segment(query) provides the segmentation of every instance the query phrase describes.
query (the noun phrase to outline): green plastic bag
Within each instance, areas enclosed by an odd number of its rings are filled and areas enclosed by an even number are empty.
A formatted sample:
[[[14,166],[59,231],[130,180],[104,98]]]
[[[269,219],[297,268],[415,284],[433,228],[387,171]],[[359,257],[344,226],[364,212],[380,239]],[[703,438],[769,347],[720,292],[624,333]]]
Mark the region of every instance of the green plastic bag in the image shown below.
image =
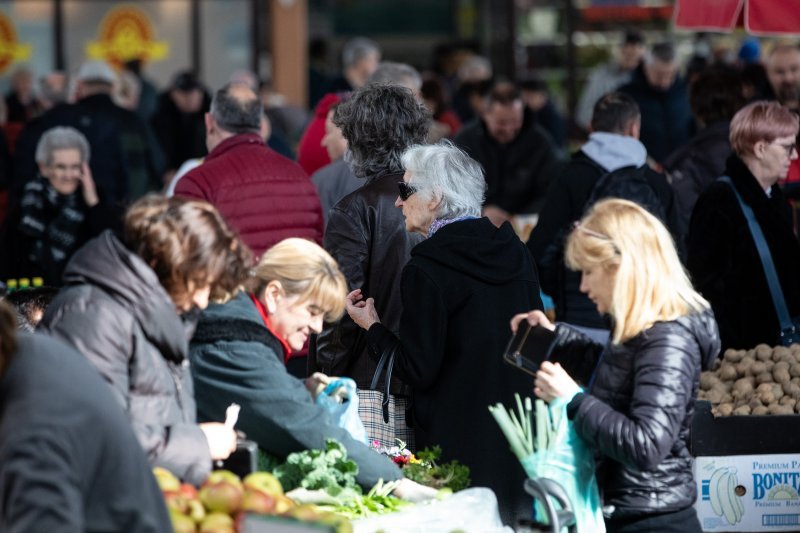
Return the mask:
[[[576,521],[578,533],[600,533],[605,532],[602,508],[595,476],[595,462],[592,452],[574,430],[572,422],[568,418],[566,412],[566,402],[553,401],[548,407],[547,411],[553,430],[550,442],[545,450],[536,452],[519,460],[530,479],[548,478],[557,482],[563,487],[571,502]],[[541,516],[542,512],[536,511]]]

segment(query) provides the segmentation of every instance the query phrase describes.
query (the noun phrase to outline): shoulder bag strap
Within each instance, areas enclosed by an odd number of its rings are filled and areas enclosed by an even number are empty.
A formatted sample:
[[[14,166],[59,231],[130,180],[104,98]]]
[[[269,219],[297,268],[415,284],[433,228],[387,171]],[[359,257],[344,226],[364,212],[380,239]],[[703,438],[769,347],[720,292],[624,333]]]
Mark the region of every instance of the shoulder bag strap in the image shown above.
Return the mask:
[[[390,387],[392,376],[396,353],[399,348],[399,341],[394,346],[383,351],[370,385],[370,390],[375,390],[385,367],[386,367],[386,377],[382,393],[383,397],[381,402],[384,422],[389,423],[389,417]]]
[[[771,254],[759,224],[756,220],[752,209],[742,199],[730,177],[724,176],[717,179],[728,185],[733,192],[746,219],[757,248],[779,321],[782,332],[794,329],[788,310]]]

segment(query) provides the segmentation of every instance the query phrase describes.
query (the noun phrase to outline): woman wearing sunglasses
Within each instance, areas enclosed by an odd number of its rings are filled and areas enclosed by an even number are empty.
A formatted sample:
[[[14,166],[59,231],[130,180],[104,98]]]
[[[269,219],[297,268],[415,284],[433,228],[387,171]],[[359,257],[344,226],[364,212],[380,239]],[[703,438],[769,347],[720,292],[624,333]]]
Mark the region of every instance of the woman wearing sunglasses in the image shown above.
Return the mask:
[[[407,231],[428,237],[411,250],[411,258],[403,270],[400,287],[403,305],[398,337],[380,321],[372,298],[364,300],[359,289],[348,295],[347,311],[356,323],[367,331],[367,346],[375,358],[396,348],[393,372],[412,388],[411,416],[418,448],[440,444],[446,460],[457,459],[471,468],[472,485],[492,487],[498,498],[505,521],[511,521],[522,497],[523,473],[486,407],[496,402],[513,403],[515,392],[529,392],[529,378],[502,362],[508,322],[515,313],[541,306],[538,278],[530,255],[507,221],[499,229],[480,214],[486,187],[481,166],[447,141],[440,144],[411,147],[401,158],[405,170],[395,205],[402,210]]]

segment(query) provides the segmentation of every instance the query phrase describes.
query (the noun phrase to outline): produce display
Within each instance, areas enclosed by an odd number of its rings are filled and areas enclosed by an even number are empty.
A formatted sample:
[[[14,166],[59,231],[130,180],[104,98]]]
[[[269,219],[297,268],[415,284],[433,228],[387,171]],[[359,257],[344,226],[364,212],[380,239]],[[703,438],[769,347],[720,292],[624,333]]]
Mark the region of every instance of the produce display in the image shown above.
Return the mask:
[[[763,344],[749,350],[726,350],[721,360],[717,361],[715,369],[701,373],[698,398],[709,401],[712,405],[712,413],[716,416],[745,415],[789,415],[800,412],[800,344],[773,347]]]
[[[335,528],[338,533],[349,533],[353,528],[346,518],[320,509],[312,505],[298,505],[284,494],[283,487],[275,476],[267,472],[254,472],[241,479],[230,471],[218,470],[212,473],[199,491],[189,484],[182,483],[168,470],[157,467],[152,470],[162,491],[169,511],[175,533],[237,533],[246,513],[281,516],[287,520],[322,523]]]
[[[215,470],[200,489],[184,483],[167,470],[156,467],[153,472],[163,493],[176,533],[234,533],[241,530],[245,514],[271,515],[270,520],[286,519],[325,524],[340,533],[352,532],[351,520],[393,513],[414,505],[391,495],[401,481],[385,482],[381,480],[365,494],[357,483],[358,465],[348,457],[345,447],[336,440],[328,439],[323,450],[307,450],[290,454],[283,463],[274,466],[272,472],[256,471],[241,479],[228,470]],[[440,490],[441,498],[469,485],[469,469],[455,461],[440,465],[436,463],[442,451],[437,447],[421,452],[418,459],[403,446],[383,451],[403,467],[407,477]]]

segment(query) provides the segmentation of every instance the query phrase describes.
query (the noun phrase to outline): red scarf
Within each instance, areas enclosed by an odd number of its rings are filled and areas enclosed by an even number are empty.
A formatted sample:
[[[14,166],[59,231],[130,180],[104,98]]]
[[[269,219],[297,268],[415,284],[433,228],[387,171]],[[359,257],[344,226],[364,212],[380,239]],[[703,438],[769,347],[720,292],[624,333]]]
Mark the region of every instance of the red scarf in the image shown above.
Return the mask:
[[[251,292],[250,296],[263,320],[266,327],[279,341],[283,347],[284,363],[285,363],[292,357],[291,348],[285,339],[274,330],[269,319],[269,315],[267,310],[263,303],[253,294]]]

